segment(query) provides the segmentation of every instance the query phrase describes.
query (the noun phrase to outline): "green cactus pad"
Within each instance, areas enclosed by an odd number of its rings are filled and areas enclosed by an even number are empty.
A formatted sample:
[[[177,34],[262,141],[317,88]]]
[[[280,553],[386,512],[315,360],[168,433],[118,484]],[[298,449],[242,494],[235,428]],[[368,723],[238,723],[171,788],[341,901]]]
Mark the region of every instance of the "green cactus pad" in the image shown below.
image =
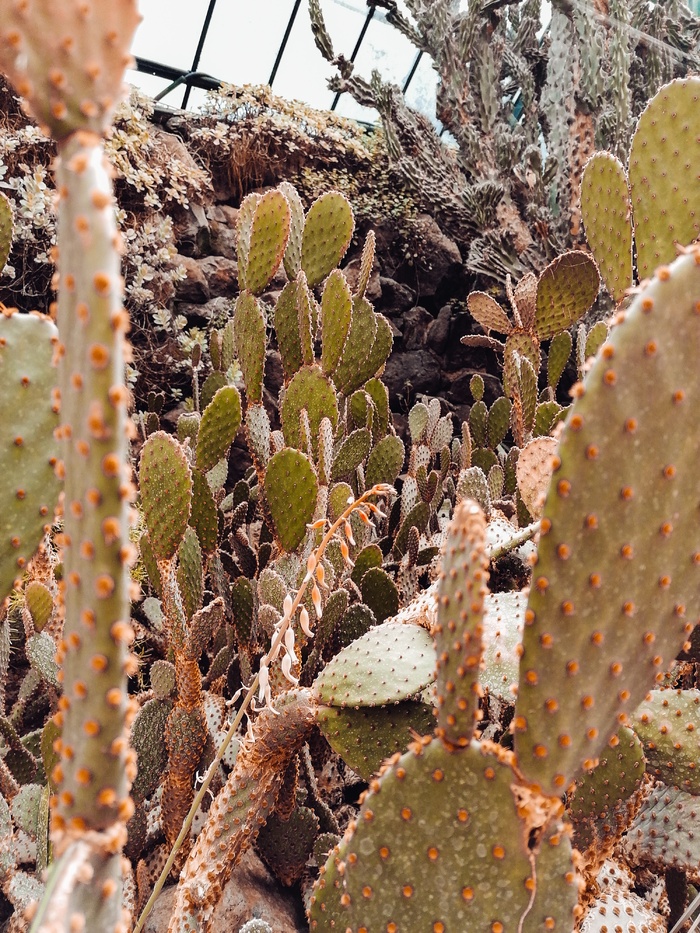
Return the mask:
[[[403,556],[408,545],[408,541],[409,533],[412,527],[416,527],[419,533],[424,533],[430,519],[430,507],[429,503],[419,502],[412,507],[404,520],[394,541],[393,548],[394,554],[399,557]]]
[[[512,324],[502,307],[490,296],[484,292],[476,291],[468,295],[467,304],[468,310],[475,319],[488,334],[492,330],[505,335],[510,334],[513,329]]]
[[[662,784],[655,786],[637,815],[627,834],[626,851],[635,864],[645,864],[657,871],[663,872],[670,867],[689,873],[689,880],[700,882],[700,835],[697,831],[698,809],[698,797],[676,788],[668,788]]]
[[[370,230],[367,235],[363,248],[360,263],[359,273],[356,286],[355,295],[360,298],[364,297],[369,283],[374,266],[375,261],[376,243],[376,238],[374,230]]]
[[[0,274],[1,274],[7,262],[11,250],[13,229],[13,217],[12,208],[9,200],[6,195],[0,193]]]
[[[295,279],[301,269],[301,260],[302,238],[305,218],[303,205],[297,191],[290,182],[282,182],[277,188],[286,197],[290,211],[290,222],[288,239],[283,261],[284,268],[290,280]]]
[[[192,527],[187,527],[178,550],[177,584],[182,598],[186,618],[190,619],[201,606],[202,602],[204,585],[203,575],[202,552],[197,534]]]
[[[156,698],[146,702],[137,715],[132,724],[130,742],[137,753],[138,772],[131,791],[136,799],[145,799],[153,793],[160,782],[166,769],[168,759],[165,741],[165,730],[167,719],[173,707],[173,701],[166,698]]]
[[[416,625],[385,621],[351,643],[326,666],[315,682],[314,687],[318,699],[325,705],[343,707],[377,706],[412,698],[434,680],[435,653],[431,637],[426,630]]]
[[[3,504],[0,520],[0,604],[38,547],[45,530],[52,522],[61,484],[54,472],[59,447],[52,434],[59,423],[52,397],[57,375],[52,363],[57,334],[56,328],[49,320],[38,315],[14,314],[0,317],[0,418],[5,440],[0,461],[0,500]]]
[[[253,643],[255,615],[255,592],[253,582],[244,577],[238,577],[231,586],[231,599],[233,614],[233,622],[239,647],[245,650],[250,648]]]
[[[634,220],[638,272],[640,280],[650,277],[659,265],[670,263],[677,255],[676,243],[685,247],[699,236],[700,228],[697,206],[700,202],[700,179],[697,168],[700,145],[698,137],[698,107],[700,100],[700,78],[696,76],[675,80],[661,88],[640,116],[631,146],[628,169]]]
[[[376,426],[379,437],[384,436],[388,430],[389,418],[389,401],[388,390],[381,380],[377,378],[372,378],[367,381],[364,386],[364,390],[374,402],[378,418],[378,422]]]
[[[345,254],[350,243],[354,228],[354,219],[350,203],[344,195],[336,191],[332,191],[323,195],[312,204],[306,217],[302,236],[301,265],[310,287],[315,287],[336,267]]]
[[[487,434],[488,446],[495,450],[504,440],[508,431],[510,421],[511,401],[503,395],[495,400],[488,413],[487,426]],[[449,423],[450,431],[450,442],[452,429],[451,419]]]
[[[241,287],[255,294],[262,292],[277,270],[285,252],[290,228],[290,205],[280,190],[270,190],[256,200],[255,207],[250,226],[243,235],[246,241],[243,245],[240,234],[238,248],[239,270],[239,280]]]
[[[325,374],[332,375],[341,358],[350,327],[353,301],[349,286],[343,273],[336,269],[328,276],[324,288],[321,305],[321,318],[322,342],[321,365]]]
[[[261,829],[256,842],[257,850],[274,875],[286,886],[290,886],[298,882],[304,872],[306,864],[313,850],[313,846],[320,827],[318,818],[312,810],[304,806],[296,806],[287,820],[283,820],[279,813],[273,813]]]
[[[333,459],[331,474],[331,481],[336,482],[351,476],[354,472],[366,459],[371,447],[371,433],[364,427],[354,431],[345,438]]]
[[[585,345],[584,355],[586,359],[590,357],[595,356],[600,348],[607,339],[608,335],[608,327],[604,321],[598,321],[589,331],[586,338]]]
[[[378,623],[380,623],[397,614],[399,607],[399,595],[396,585],[389,575],[379,567],[372,567],[363,575],[360,587],[363,601],[372,611]]]
[[[286,380],[290,379],[302,365],[302,351],[299,327],[299,312],[298,308],[303,282],[293,281],[286,284],[276,303],[274,314],[274,325],[283,368]]]
[[[589,254],[579,251],[569,251],[559,256],[548,265],[542,273],[538,281],[535,326],[535,330],[540,340],[549,338],[571,326],[592,306],[598,294],[599,286],[599,274],[595,263]]]
[[[696,519],[699,501],[695,452],[686,440],[695,433],[700,384],[695,349],[700,339],[700,265],[695,254],[681,257],[635,299],[623,323],[615,329],[588,374],[583,395],[573,405],[557,450],[561,465],[554,472],[544,510],[541,538],[530,596],[515,720],[515,748],[523,774],[549,794],[560,794],[581,767],[591,767],[618,727],[619,716],[631,714],[686,640],[700,609],[700,539]]]
[[[241,403],[239,393],[233,385],[219,389],[204,411],[198,433],[196,451],[196,467],[204,472],[211,470],[228,451],[241,425]]]
[[[168,661],[161,659],[157,659],[152,664],[149,671],[151,686],[157,699],[166,699],[174,695],[176,688],[176,670],[174,664]]]
[[[476,744],[450,753],[438,738],[426,745],[421,744],[394,761],[381,777],[376,789],[366,795],[354,829],[346,835],[337,852],[344,867],[327,905],[322,876],[315,887],[309,914],[311,931],[318,933],[339,929],[379,931],[485,931],[550,930],[570,933],[577,892],[569,843],[552,817],[558,832],[540,834],[533,850],[528,847],[529,830],[538,824],[535,808],[520,806],[511,788],[514,776],[508,764]],[[540,904],[532,893],[538,891],[540,859],[547,879]]]
[[[282,548],[287,551],[293,551],[303,540],[306,534],[307,526],[313,518],[318,490],[318,483],[310,461],[304,454],[297,450],[285,448],[273,456],[269,461],[265,475],[264,493],[277,540]]]
[[[690,793],[700,794],[700,774],[697,769],[700,758],[700,691],[696,689],[678,690],[652,690],[631,717],[631,724],[643,743],[648,772],[669,786],[676,786]]]
[[[59,685],[58,673],[59,669],[55,659],[56,654],[54,641],[48,632],[40,632],[29,637],[25,645],[25,652],[30,665],[41,677],[47,683],[55,687]]]
[[[633,282],[631,203],[624,166],[611,153],[597,151],[586,164],[581,181],[581,210],[588,242],[599,268],[605,286],[612,298],[619,303]]]
[[[382,314],[375,314],[376,329],[373,343],[370,352],[366,356],[358,369],[344,384],[342,388],[344,394],[349,395],[364,384],[368,379],[377,375],[383,368],[390,355],[393,344],[393,332],[387,319]]]
[[[40,632],[48,622],[52,616],[54,607],[53,596],[47,587],[43,584],[36,581],[32,581],[26,585],[24,591],[25,601],[33,622],[36,631]]]
[[[263,405],[249,405],[246,410],[245,421],[245,430],[248,446],[255,463],[264,469],[270,457],[271,426],[269,417]]]
[[[351,574],[352,579],[359,587],[365,573],[372,568],[376,568],[381,567],[383,560],[383,555],[381,550],[377,544],[372,543],[365,547],[357,554]]]
[[[201,417],[199,412],[191,411],[193,412],[185,412],[178,417],[176,432],[178,441],[183,445],[189,440],[190,450],[195,450]]]
[[[418,402],[410,409],[408,417],[408,422],[412,443],[415,445],[422,443],[425,438],[425,433],[429,419],[429,412],[427,407],[423,402]]]
[[[157,559],[169,559],[173,557],[183,537],[189,521],[192,492],[192,477],[189,465],[182,449],[178,442],[163,432],[157,432],[149,436],[141,451],[140,472],[140,488],[142,507],[152,549]]]
[[[565,330],[558,334],[552,339],[547,357],[547,385],[553,389],[556,389],[570,356],[573,342],[570,333]]]
[[[379,483],[385,483],[393,485],[402,469],[405,456],[405,448],[401,439],[393,435],[388,435],[378,442],[371,452],[368,459],[365,472],[365,479],[366,487],[369,488]]]
[[[332,487],[329,494],[328,507],[328,517],[334,522],[344,512],[348,505],[354,498],[354,494],[352,489],[346,482],[341,482]]]
[[[540,352],[536,343],[529,335],[522,333],[516,333],[508,337],[506,341],[503,360],[503,385],[506,393],[511,399],[517,390],[518,383],[517,368],[516,362],[519,357],[524,357],[530,362],[536,374],[539,373],[540,363]],[[479,446],[484,446],[484,442],[479,442],[474,433],[470,416],[470,424],[475,444]]]
[[[379,769],[383,761],[391,755],[404,752],[413,736],[429,733],[433,725],[432,708],[423,703],[409,700],[390,706],[362,707],[358,709],[320,706],[318,712],[318,722],[320,730],[330,745],[352,769],[364,779],[369,780]]]
[[[200,394],[200,400],[201,406],[206,407],[211,401],[218,390],[228,384],[227,379],[224,373],[219,371],[213,371],[206,378],[202,386]],[[187,435],[192,437],[192,432]],[[184,437],[181,439],[184,444]],[[190,446],[194,447],[193,442]],[[196,435],[193,439],[196,439]]]
[[[488,578],[488,560],[485,555],[486,520],[483,512],[473,500],[463,500],[456,507],[447,535],[436,596],[437,614],[434,632],[437,661],[436,687],[437,701],[437,734],[453,745],[467,745],[472,737],[477,716],[479,700],[479,671],[482,653],[484,600]]]
[[[619,839],[629,824],[638,804],[636,793],[644,781],[644,754],[641,743],[633,731],[623,726],[613,740],[613,744],[602,752],[600,762],[596,768],[586,772],[577,779],[575,789],[569,800],[568,812],[573,828],[572,842],[582,853],[594,846],[596,850],[607,852],[613,843]]]
[[[243,292],[239,296],[234,307],[234,335],[238,360],[242,371],[248,403],[261,403],[262,395],[266,342],[266,331],[262,308],[254,296],[247,292]]]
[[[297,304],[298,326],[302,358],[302,363],[309,366],[315,362],[314,350],[314,343],[318,319],[318,309],[313,295],[307,283],[305,275],[301,272],[298,279]]]
[[[216,549],[218,541],[218,510],[209,484],[205,475],[195,469],[192,473],[192,486],[191,509],[189,524],[195,529],[203,552],[208,555],[213,553]]]
[[[378,323],[378,318],[371,306],[364,298],[354,303],[350,328],[339,364],[333,374],[333,380],[338,389],[349,395],[363,383],[357,381],[358,374],[367,361],[368,353],[373,346],[377,335]]]
[[[286,389],[280,407],[280,415],[285,441],[288,446],[301,449],[305,446],[300,420],[300,411],[305,408],[309,417],[309,424],[314,452],[317,455],[318,439],[322,418],[328,418],[335,431],[338,421],[338,405],[335,391],[332,384],[317,366],[301,368],[293,377]]]

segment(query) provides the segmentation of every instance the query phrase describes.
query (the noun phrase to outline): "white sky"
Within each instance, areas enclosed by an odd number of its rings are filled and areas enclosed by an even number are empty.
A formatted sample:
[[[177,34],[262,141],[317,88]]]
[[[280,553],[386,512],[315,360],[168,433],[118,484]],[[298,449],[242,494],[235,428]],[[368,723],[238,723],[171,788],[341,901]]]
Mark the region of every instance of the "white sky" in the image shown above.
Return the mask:
[[[267,84],[293,7],[293,0],[218,0],[214,12],[199,64],[199,70],[233,84]],[[132,47],[132,54],[186,70],[191,68],[209,0],[138,0],[143,19]],[[274,84],[274,91],[287,98],[295,98],[322,109],[330,108],[334,95],[327,89],[326,80],[334,72],[315,47],[311,31],[306,0],[302,0]],[[356,63],[358,73],[369,78],[373,68],[378,68],[384,78],[403,84],[415,60],[416,50],[406,39],[384,21],[381,10],[377,10],[364,38]],[[324,18],[336,52],[351,55],[367,14],[366,0],[321,0]],[[409,88],[407,100],[434,121],[436,79],[429,59],[424,55]],[[377,119],[376,112],[358,106],[344,94],[336,110],[342,115],[373,122]],[[154,96],[168,85],[166,80],[130,71],[128,80]],[[182,103],[183,88],[179,88],[163,101],[177,107]],[[204,99],[204,92],[193,88],[188,106],[193,109]]]

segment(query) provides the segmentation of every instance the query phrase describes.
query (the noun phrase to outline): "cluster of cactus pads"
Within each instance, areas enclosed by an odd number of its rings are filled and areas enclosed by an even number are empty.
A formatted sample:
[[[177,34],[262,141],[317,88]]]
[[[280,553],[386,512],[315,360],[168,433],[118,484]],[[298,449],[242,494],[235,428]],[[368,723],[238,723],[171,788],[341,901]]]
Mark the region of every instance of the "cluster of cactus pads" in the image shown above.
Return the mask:
[[[629,841],[644,862],[695,871],[693,832],[684,822],[694,806],[697,691],[650,691],[688,640],[697,619],[700,564],[699,494],[691,444],[700,390],[691,361],[700,340],[700,251],[696,247],[657,274],[636,300],[597,357],[566,422],[541,524],[541,537],[525,616],[511,751],[477,736],[479,685],[488,565],[484,515],[472,501],[458,505],[447,539],[438,586],[435,631],[437,658],[437,723],[434,735],[416,741],[407,753],[392,757],[371,782],[356,820],[330,856],[311,900],[311,929],[323,931],[571,930],[581,910],[580,889],[590,879],[578,871],[562,798],[567,793],[580,849],[619,837],[624,803],[638,788],[642,749],[626,725],[638,728],[649,771],[668,785],[657,785],[630,830]],[[598,903],[585,929],[604,930],[605,909]],[[650,381],[657,387],[652,396],[639,390]],[[667,827],[660,836],[653,824]]]
[[[169,931],[205,933],[225,883],[246,848],[253,844],[284,884],[307,883],[310,929],[379,933],[572,930],[601,933],[620,909],[655,931],[660,920],[635,894],[609,890],[607,855],[699,882],[695,831],[700,693],[668,680],[677,653],[698,654],[691,634],[699,613],[700,533],[693,433],[700,394],[700,249],[645,258],[641,242],[657,225],[633,172],[645,172],[645,125],[667,145],[670,119],[686,133],[694,78],[664,90],[672,117],[653,101],[636,134],[629,170],[641,277],[659,257],[666,261],[612,328],[578,329],[577,364],[598,351],[568,410],[553,397],[573,345],[569,330],[597,297],[597,267],[585,253],[568,253],[508,289],[514,320],[486,293],[471,295],[469,308],[488,334],[472,340],[503,352],[505,396],[487,408],[479,376],[471,382],[475,403],[459,438],[437,400],[420,401],[409,411],[410,452],[394,432],[381,373],[392,346],[391,327],[367,300],[375,240],[369,233],[353,287],[339,266],[354,233],[353,213],[344,195],[330,191],[305,210],[291,184],[250,196],[241,204],[238,238],[239,293],[227,324],[209,336],[211,371],[173,437],[160,429],[155,405],[144,420],[137,489],[131,482],[118,238],[110,180],[102,151],[138,17],[134,6],[24,0],[9,4],[0,27],[0,63],[58,147],[57,320],[3,311],[0,321],[1,412],[7,435],[0,474],[0,599],[7,610],[0,621],[0,887],[15,911],[12,929],[139,931],[146,917],[138,911],[173,867],[180,877]],[[369,786],[344,837],[317,784],[313,755],[330,747]],[[528,546],[534,564],[529,592],[488,593],[498,554]],[[227,490],[229,454],[241,429],[253,466]],[[264,364],[274,340],[285,378],[279,399],[269,397]],[[4,695],[11,653],[21,643],[27,663],[18,691]],[[0,266],[8,256],[12,225],[8,204],[0,197]],[[545,390],[539,392],[540,342],[551,339]],[[137,634],[142,652],[160,655],[141,671],[129,648]],[[131,575],[140,577],[151,593],[138,607]],[[672,241],[698,234],[694,223],[670,231]],[[511,707],[510,729],[486,714]],[[325,862],[312,891],[306,869]],[[558,444],[548,434],[558,420],[565,421]],[[239,706],[230,724],[226,696]]]

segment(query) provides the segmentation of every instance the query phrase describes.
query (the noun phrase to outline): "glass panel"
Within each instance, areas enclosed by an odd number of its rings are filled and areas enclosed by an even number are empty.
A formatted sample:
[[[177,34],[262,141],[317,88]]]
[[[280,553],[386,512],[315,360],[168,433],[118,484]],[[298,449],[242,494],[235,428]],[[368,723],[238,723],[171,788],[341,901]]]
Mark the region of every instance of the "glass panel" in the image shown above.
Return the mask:
[[[208,6],[208,0],[190,0],[173,3],[173,0],[139,0],[139,6],[143,19],[137,30],[132,48],[132,54],[188,71],[191,67]]]
[[[326,82],[335,70],[323,59],[314,42],[306,3],[302,1],[274,83],[275,92],[287,98],[299,99],[314,107],[326,109],[330,107],[334,96],[327,88]],[[343,53],[347,58],[351,55],[367,15],[367,8],[364,0],[323,0],[322,9],[326,26],[333,42],[336,54]]]
[[[139,72],[135,70],[127,70],[125,78],[127,83],[136,87],[150,97],[154,97],[172,82],[154,75]],[[174,106],[179,106],[181,99],[181,91],[176,90],[164,99],[164,103]]]
[[[440,132],[442,125],[436,116],[436,97],[438,81],[438,76],[433,67],[433,62],[429,55],[424,54],[420,60],[406,92],[406,101],[409,106],[425,115]]]
[[[292,0],[219,0],[215,7],[200,61],[200,69],[231,84],[267,84],[294,5]]]

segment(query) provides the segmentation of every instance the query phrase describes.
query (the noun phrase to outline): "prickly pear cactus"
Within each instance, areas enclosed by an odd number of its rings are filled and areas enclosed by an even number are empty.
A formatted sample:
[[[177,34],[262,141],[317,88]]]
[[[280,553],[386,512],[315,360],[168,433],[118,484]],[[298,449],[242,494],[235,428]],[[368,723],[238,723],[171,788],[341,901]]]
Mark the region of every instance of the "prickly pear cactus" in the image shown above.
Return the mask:
[[[693,360],[700,336],[700,255],[696,249],[657,271],[657,277],[635,300],[625,319],[601,350],[566,422],[542,519],[541,537],[526,618],[515,721],[515,749],[523,776],[547,794],[559,794],[581,768],[592,768],[604,747],[685,642],[700,610],[700,533],[696,520],[699,497],[694,458],[686,439],[695,432],[700,383]],[[640,385],[654,387],[640,392]]]
[[[0,463],[0,499],[3,505],[0,521],[0,602],[8,594],[38,547],[46,527],[52,523],[61,483],[54,470],[60,449],[52,433],[58,425],[57,400],[52,392],[57,377],[53,361],[59,334],[52,322],[37,315],[0,316],[0,417],[7,442],[2,447],[2,459]]]

